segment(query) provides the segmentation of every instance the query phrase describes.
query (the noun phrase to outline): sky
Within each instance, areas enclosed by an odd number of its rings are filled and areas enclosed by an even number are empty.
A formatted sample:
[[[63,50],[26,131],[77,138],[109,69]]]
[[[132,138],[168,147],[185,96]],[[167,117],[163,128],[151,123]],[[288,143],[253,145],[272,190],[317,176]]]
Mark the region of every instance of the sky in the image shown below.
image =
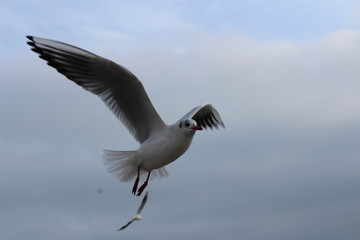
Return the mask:
[[[10,240],[81,239],[193,239],[300,240],[337,239],[352,240],[359,239],[360,205],[360,88],[358,60],[360,56],[360,5],[358,1],[345,0],[293,1],[283,0],[225,1],[98,1],[72,0],[46,1],[42,0],[14,1],[1,0],[0,5],[1,54],[0,107],[0,238]],[[143,211],[143,219],[121,232],[115,231],[133,216],[142,199],[131,195],[132,182],[120,182],[107,172],[101,158],[103,149],[134,150],[139,145],[98,97],[85,91],[45,64],[26,44],[26,35],[44,37],[72,44],[119,63],[132,71],[142,82],[155,107],[166,123],[172,124],[194,107],[203,103],[210,103],[217,109],[226,125],[225,129],[198,132],[189,150],[180,158],[166,167],[171,176],[150,181],[148,202]]]

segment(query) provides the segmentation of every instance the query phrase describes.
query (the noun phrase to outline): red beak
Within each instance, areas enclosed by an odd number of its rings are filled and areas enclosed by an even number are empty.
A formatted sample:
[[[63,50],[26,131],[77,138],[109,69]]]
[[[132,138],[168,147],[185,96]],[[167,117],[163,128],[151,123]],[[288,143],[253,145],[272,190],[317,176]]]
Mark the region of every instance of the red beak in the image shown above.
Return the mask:
[[[192,129],[196,131],[197,130],[202,130],[204,129],[200,126],[194,126]]]

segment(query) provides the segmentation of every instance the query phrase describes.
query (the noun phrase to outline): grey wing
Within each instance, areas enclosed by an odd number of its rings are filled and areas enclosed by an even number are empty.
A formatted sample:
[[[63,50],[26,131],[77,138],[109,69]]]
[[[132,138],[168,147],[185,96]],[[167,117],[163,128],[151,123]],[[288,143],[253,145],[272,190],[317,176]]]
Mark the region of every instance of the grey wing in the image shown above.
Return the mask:
[[[130,225],[131,223],[135,221],[135,218],[133,218],[133,219],[128,222],[128,223],[117,230],[118,231],[120,231],[124,229]]]
[[[26,36],[30,41],[26,42],[32,47],[32,50],[40,55],[39,57],[47,61],[48,65],[53,67],[59,72],[64,75],[69,79],[89,91],[99,96],[102,100],[116,116],[128,129],[135,139],[141,143],[147,139],[152,134],[165,126],[165,124],[153,106],[141,82],[127,69],[111,61],[84,50],[71,45],[56,41],[30,36]]]
[[[206,128],[210,127],[210,129],[213,129],[213,127],[218,128],[220,126],[224,128],[225,126],[219,114],[215,108],[210,104],[204,104],[197,107],[196,107],[190,111],[184,116],[183,116],[179,121],[190,118],[196,121],[197,125],[202,127],[206,129]]]
[[[148,195],[148,191],[147,191],[142,201],[140,206],[137,211],[137,214],[140,214],[147,201]]]

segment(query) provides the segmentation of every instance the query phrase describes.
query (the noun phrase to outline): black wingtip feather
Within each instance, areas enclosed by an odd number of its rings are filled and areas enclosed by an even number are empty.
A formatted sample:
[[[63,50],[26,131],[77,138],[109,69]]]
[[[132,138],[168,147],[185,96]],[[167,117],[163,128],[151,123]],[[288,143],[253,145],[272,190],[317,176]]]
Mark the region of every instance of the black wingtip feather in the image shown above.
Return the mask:
[[[35,49],[36,47],[35,43],[33,42],[28,41],[26,42],[30,47],[31,45],[32,49]]]
[[[193,118],[198,124],[198,125],[202,127],[206,130],[210,128],[211,130],[218,129],[219,129],[219,127],[225,128],[225,126],[216,110],[214,109],[212,109],[206,113],[207,112],[203,111],[200,110]]]

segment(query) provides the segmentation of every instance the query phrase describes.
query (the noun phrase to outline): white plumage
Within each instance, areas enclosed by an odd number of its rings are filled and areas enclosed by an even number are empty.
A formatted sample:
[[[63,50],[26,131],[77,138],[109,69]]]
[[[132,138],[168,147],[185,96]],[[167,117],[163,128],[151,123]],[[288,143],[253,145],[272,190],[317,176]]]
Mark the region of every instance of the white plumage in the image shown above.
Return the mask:
[[[189,147],[196,131],[204,128],[225,127],[217,111],[209,104],[201,105],[193,109],[173,125],[165,124],[153,106],[140,81],[127,69],[109,60],[84,50],[68,44],[43,38],[28,36],[29,44],[34,52],[38,53],[47,63],[69,79],[87,90],[99,96],[102,100],[124,125],[140,144],[139,149],[132,151],[122,151],[104,150],[104,159],[109,171],[121,181],[128,181],[136,177],[132,192],[140,196],[147,185],[150,177],[164,177],[169,176],[164,166],[172,162],[182,155]],[[138,190],[137,188],[140,176],[148,174],[144,183]]]
[[[147,191],[142,201],[140,206],[137,211],[135,216],[126,224],[117,230],[118,231],[120,231],[128,227],[129,225],[135,221],[141,220],[142,219],[141,212],[145,205],[147,201],[148,196],[148,192]]]

